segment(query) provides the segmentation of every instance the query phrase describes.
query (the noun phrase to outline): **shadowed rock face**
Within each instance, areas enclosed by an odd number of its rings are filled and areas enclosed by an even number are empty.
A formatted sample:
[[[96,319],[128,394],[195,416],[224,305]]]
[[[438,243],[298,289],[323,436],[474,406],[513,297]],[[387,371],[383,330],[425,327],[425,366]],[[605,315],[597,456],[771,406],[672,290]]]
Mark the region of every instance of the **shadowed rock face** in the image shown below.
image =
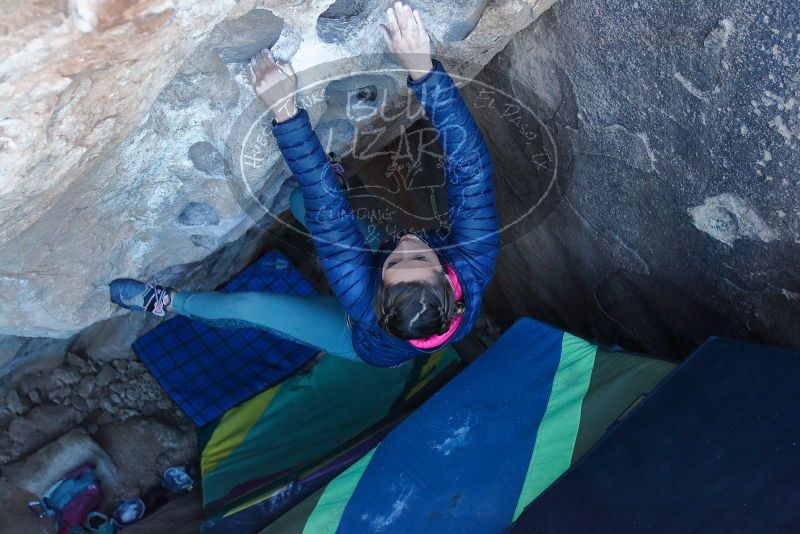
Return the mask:
[[[505,233],[497,274],[485,298],[490,312],[507,324],[520,315],[531,315],[590,338],[672,357],[682,357],[709,335],[723,335],[800,349],[800,184],[797,171],[800,164],[800,16],[793,2],[698,1],[691,3],[563,0],[516,37],[488,66],[479,79],[505,72],[520,83],[503,83],[508,77],[494,76],[502,88],[533,108],[555,141],[556,153],[504,137],[510,118],[476,108],[479,123],[489,139],[497,175],[499,206],[505,224],[537,201],[544,200],[531,216]],[[546,172],[521,172],[518,163],[540,149]],[[469,87],[471,103],[480,100],[478,85]],[[545,194],[555,162],[555,190]]]
[[[331,43],[347,41],[348,34],[352,34],[353,30],[364,24],[370,14],[370,4],[378,5],[367,0],[335,0],[324,12],[320,14],[317,23],[317,33],[322,41]]]
[[[178,217],[179,223],[185,226],[213,226],[219,223],[219,218],[213,207],[208,204],[192,202],[185,206]]]
[[[262,49],[271,47],[278,41],[284,22],[267,9],[254,9],[240,17],[224,21],[215,28],[210,37],[210,47],[227,63],[242,63],[246,62]]]
[[[218,248],[241,237],[255,222],[229,181],[230,144],[245,116],[257,109],[242,64],[257,50],[270,46],[277,58],[292,62],[303,86],[323,79],[322,94],[327,83],[378,67],[397,67],[387,54],[378,24],[385,16],[385,5],[379,2],[352,2],[353,6],[319,0],[309,2],[197,1],[45,2],[15,2],[0,14],[0,258],[0,335],[67,337],[96,322],[121,312],[108,302],[107,282],[118,277],[150,278],[156,275],[165,283],[179,283],[188,269]],[[449,58],[449,68],[473,77],[508,41],[553,2],[503,0],[490,4],[473,0],[462,2],[433,2],[419,6],[441,55]],[[265,145],[250,193],[266,210],[272,206],[288,176],[273,140]],[[353,123],[341,119],[337,102],[328,113],[328,103],[321,99],[306,105],[313,120],[335,134],[338,151],[344,151]],[[318,36],[317,20],[328,9],[346,37],[344,42],[331,42]],[[363,102],[384,85],[403,91],[405,78],[397,72],[393,77],[364,84]],[[352,9],[365,23],[353,27]],[[243,265],[227,265],[221,269],[238,271]]]
[[[372,29],[377,24],[386,22],[385,11],[389,4],[380,0],[336,0],[318,17],[316,27],[317,33],[321,41],[328,43],[340,43],[347,47],[362,46],[358,44],[365,36],[374,37]],[[425,2],[411,3],[412,7],[419,10],[428,29],[435,38],[445,42],[459,41],[465,39],[476,26],[488,4],[488,0],[438,0]],[[361,48],[363,52],[369,48]]]

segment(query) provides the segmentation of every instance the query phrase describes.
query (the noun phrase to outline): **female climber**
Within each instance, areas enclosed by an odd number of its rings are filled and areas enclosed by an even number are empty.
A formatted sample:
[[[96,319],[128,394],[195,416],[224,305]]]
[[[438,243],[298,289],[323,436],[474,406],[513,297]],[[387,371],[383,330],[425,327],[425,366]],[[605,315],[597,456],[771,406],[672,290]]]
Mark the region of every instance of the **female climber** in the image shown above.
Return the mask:
[[[286,162],[299,183],[299,193],[292,195],[292,212],[307,227],[335,296],[307,297],[257,292],[186,292],[129,279],[115,279],[110,286],[112,301],[128,309],[149,311],[162,316],[166,309],[218,327],[256,327],[333,355],[363,361],[376,366],[397,366],[419,355],[432,352],[465,336],[477,320],[482,294],[492,276],[499,245],[499,226],[495,205],[491,162],[487,146],[451,77],[438,60],[432,58],[430,41],[419,12],[398,1],[387,10],[388,25],[380,27],[390,52],[408,73],[407,83],[437,129],[444,149],[448,215],[447,237],[442,232],[398,233],[380,243],[368,242],[337,182],[336,167],[329,161],[304,109],[296,106],[297,77],[289,64],[274,61],[268,50],[258,54],[247,66],[257,97],[275,113],[271,128]]]

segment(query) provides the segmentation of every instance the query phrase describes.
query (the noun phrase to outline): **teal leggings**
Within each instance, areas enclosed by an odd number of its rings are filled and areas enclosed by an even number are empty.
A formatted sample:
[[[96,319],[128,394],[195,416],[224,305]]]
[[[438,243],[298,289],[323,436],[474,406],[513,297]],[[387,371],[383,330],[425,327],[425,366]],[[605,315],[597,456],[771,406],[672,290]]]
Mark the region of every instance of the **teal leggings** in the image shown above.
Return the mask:
[[[335,296],[300,296],[260,292],[241,292],[233,293],[211,292],[174,292],[171,306],[174,311],[189,318],[203,322],[215,327],[234,328],[252,327],[268,331],[276,335],[339,357],[360,361],[353,348],[352,335],[345,310]],[[291,212],[299,222],[305,223],[305,211],[300,190],[296,189],[290,197]],[[380,242],[380,236],[373,231],[369,233],[365,220],[358,221],[371,249],[376,250]]]

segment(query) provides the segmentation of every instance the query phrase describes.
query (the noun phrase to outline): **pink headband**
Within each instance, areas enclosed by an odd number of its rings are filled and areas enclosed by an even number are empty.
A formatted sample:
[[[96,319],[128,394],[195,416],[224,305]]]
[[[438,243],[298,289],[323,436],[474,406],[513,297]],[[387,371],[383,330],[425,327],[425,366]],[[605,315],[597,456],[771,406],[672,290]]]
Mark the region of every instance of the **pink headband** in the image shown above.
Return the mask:
[[[460,325],[462,320],[462,315],[457,315],[451,320],[449,329],[443,334],[438,334],[425,338],[408,340],[411,345],[420,349],[432,349],[446,342],[453,335]],[[453,267],[447,264],[446,268],[448,277],[453,287],[456,300],[462,299],[463,292]]]

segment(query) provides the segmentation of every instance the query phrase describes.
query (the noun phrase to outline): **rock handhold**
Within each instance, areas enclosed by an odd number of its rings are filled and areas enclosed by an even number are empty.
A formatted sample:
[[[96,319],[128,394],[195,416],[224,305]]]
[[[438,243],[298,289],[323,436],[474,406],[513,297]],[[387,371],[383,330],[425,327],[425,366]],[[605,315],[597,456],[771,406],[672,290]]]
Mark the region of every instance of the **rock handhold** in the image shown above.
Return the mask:
[[[226,63],[242,63],[246,62],[262,49],[271,47],[278,41],[283,25],[283,20],[266,9],[254,9],[238,18],[221,22],[213,31],[211,35],[211,46]]]
[[[168,108],[186,109],[188,113],[194,101],[208,100],[211,108],[216,109],[224,109],[236,104],[239,94],[239,89],[232,77],[225,62],[214,51],[204,47],[199,47],[188,59],[180,73],[167,85],[159,96],[159,102]]]
[[[346,41],[348,36],[352,35],[355,29],[363,25],[371,14],[373,5],[369,0],[336,0],[318,17],[316,29],[317,34],[321,41],[328,43],[340,43]]]
[[[179,223],[185,226],[213,226],[219,224],[219,217],[214,207],[206,203],[195,202],[191,202],[183,208],[178,218]]]
[[[290,62],[302,44],[302,37],[299,31],[290,25],[284,25],[277,41],[271,48],[272,55],[276,60],[284,62]]]
[[[224,172],[224,160],[222,154],[210,143],[204,141],[195,143],[189,148],[188,155],[194,166],[199,171],[212,175],[222,175]]]
[[[216,250],[219,245],[219,239],[213,236],[197,234],[190,235],[191,242],[197,247],[204,248],[210,250]]]
[[[381,74],[360,74],[333,81],[326,86],[325,95],[328,106],[327,116],[356,122],[374,116],[377,110],[388,103],[398,90],[397,82],[394,78]]]

